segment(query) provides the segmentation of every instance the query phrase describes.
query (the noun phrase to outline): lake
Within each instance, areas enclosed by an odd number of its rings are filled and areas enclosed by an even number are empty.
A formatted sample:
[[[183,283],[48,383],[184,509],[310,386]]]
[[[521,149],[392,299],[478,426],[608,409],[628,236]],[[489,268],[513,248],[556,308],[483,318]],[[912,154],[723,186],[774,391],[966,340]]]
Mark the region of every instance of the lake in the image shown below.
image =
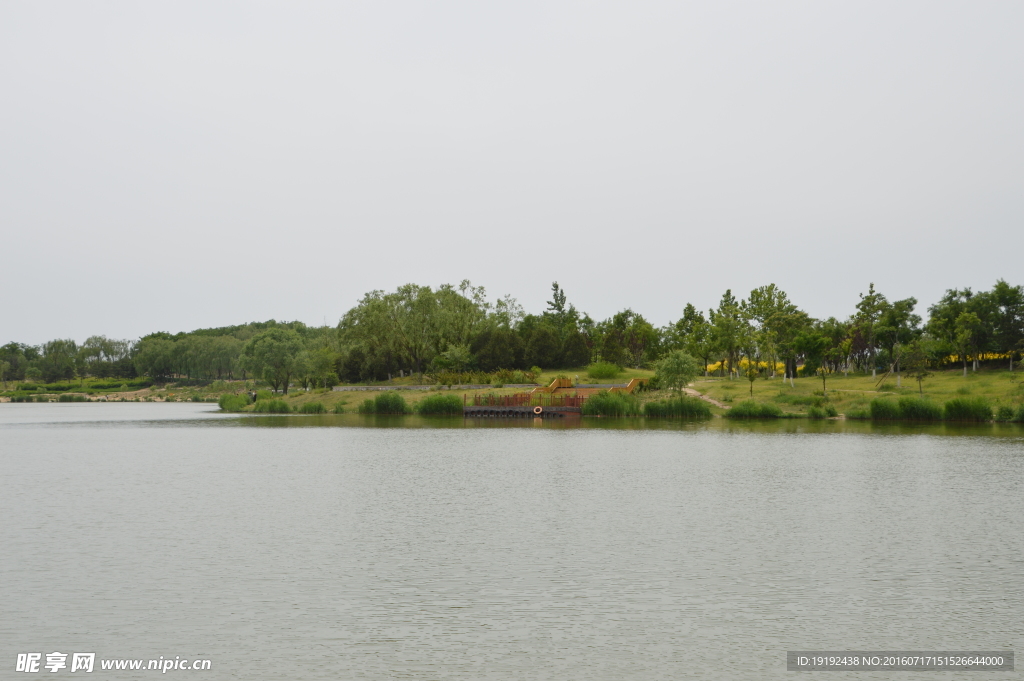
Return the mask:
[[[209,679],[786,679],[786,650],[1007,650],[1021,647],[1024,621],[1024,428],[1011,425],[874,426],[869,423],[791,421],[764,423],[580,420],[512,421],[409,417],[221,415],[209,404],[0,404],[0,518],[0,630],[5,668],[22,652],[96,652],[98,658],[202,658],[212,660],[212,671],[169,673]],[[155,673],[99,671],[99,678],[145,678]],[[833,673],[827,678],[890,678],[883,672]]]

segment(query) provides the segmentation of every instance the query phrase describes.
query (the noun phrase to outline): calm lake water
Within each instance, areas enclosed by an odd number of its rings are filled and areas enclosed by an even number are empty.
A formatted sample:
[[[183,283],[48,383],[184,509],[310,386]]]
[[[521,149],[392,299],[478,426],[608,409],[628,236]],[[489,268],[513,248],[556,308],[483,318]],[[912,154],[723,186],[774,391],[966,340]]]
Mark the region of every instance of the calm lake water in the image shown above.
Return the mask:
[[[97,658],[209,658],[212,672],[168,672],[168,676],[213,679],[784,679],[786,650],[1024,650],[1024,429],[1018,426],[873,427],[869,424],[794,422],[765,424],[581,421],[522,422],[344,416],[266,417],[220,415],[207,404],[0,404],[0,626],[3,678],[12,677],[17,652],[97,652]],[[100,672],[89,678],[150,678],[157,672]],[[827,678],[887,679],[886,673],[830,673]],[[922,672],[913,679],[953,677]]]

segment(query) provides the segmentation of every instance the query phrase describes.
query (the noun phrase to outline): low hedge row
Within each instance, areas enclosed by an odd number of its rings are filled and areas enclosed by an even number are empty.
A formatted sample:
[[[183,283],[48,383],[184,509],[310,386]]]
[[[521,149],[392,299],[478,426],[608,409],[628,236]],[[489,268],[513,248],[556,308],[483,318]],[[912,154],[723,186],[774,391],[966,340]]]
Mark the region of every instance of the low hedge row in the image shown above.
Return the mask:
[[[920,397],[904,396],[896,400],[885,398],[875,398],[870,404],[868,415],[871,420],[884,421],[942,421],[965,422],[986,422],[993,419],[993,410],[989,402],[983,398],[959,397],[948,401],[942,406]],[[847,415],[853,419],[857,416]]]

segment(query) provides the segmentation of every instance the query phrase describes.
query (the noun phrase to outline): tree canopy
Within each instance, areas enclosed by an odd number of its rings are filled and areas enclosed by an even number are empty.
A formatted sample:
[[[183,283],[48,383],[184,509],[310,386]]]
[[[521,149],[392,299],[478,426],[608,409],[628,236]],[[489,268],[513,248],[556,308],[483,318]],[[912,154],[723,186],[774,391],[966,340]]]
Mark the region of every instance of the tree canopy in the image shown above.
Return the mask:
[[[491,302],[484,289],[467,281],[435,288],[409,283],[390,292],[371,290],[341,317],[336,327],[311,327],[299,322],[268,321],[174,333],[155,332],[133,341],[93,335],[80,342],[65,337],[35,346],[14,342],[0,346],[0,365],[3,381],[66,381],[81,377],[128,379],[140,376],[158,380],[216,380],[258,378],[283,391],[293,384],[326,388],[337,382],[384,381],[396,375],[449,372],[580,368],[598,360],[623,367],[656,368],[672,386],[664,361],[687,356],[705,375],[712,369],[730,379],[751,372],[770,377],[780,369],[785,377],[857,371],[874,375],[878,368],[899,373],[904,366],[916,377],[952,360],[962,365],[964,373],[985,361],[1006,361],[1011,369],[1024,350],[1024,287],[998,279],[990,291],[950,288],[927,312],[927,321],[918,314],[916,298],[890,299],[871,282],[858,300],[848,301],[848,315],[814,320],[773,283],[753,289],[745,298],[727,289],[715,308],[704,311],[681,300],[681,317],[659,329],[633,307],[624,309],[603,320],[595,320],[572,304],[569,292],[555,281],[545,308],[538,314],[528,314],[510,294]]]

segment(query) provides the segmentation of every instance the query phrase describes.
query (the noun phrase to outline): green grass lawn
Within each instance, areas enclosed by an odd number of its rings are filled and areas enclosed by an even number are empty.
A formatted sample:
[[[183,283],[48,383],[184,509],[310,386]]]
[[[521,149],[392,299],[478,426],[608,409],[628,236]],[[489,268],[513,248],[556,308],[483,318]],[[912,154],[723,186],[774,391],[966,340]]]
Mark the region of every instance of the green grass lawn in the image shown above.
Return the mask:
[[[594,383],[605,384],[620,384],[625,383],[634,378],[650,378],[654,376],[654,370],[642,369],[624,368],[614,378],[592,379],[587,376],[587,367],[580,368],[543,371],[537,383],[547,386],[559,376],[567,376],[576,384],[578,378],[578,383],[590,384]]]
[[[787,413],[805,413],[810,406],[822,406],[826,401],[835,406],[840,413],[855,409],[867,409],[872,399],[885,396],[920,395],[917,382],[904,376],[901,387],[897,387],[896,375],[889,376],[880,386],[870,375],[851,374],[848,378],[840,375],[826,379],[825,394],[820,378],[796,378],[793,387],[780,377],[773,379],[757,379],[753,386],[753,399],[775,403]],[[923,381],[923,396],[941,405],[953,398],[962,396],[983,397],[990,401],[994,408],[1003,405],[1018,405],[1024,402],[1024,372],[1010,372],[1005,370],[985,369],[964,377],[959,369],[937,371]],[[727,404],[750,398],[750,384],[745,377],[734,379],[713,377],[697,379],[690,387]]]
[[[316,390],[308,392],[294,389],[285,398],[294,410],[306,403],[319,401],[323,403],[328,411],[332,411],[336,404],[341,404],[346,411],[354,411],[362,401],[372,398],[379,393],[375,391],[346,391]],[[559,376],[567,376],[575,382],[578,374],[580,383],[622,384],[634,378],[651,378],[654,374],[653,370],[637,369],[624,369],[613,379],[589,379],[586,375],[586,367],[581,368],[544,371],[537,380],[538,385],[548,385]],[[527,392],[533,388],[516,388],[505,387],[477,390],[404,390],[400,388],[396,391],[412,406],[429,395],[440,393],[445,394],[468,395],[471,401],[474,394],[511,394],[521,392]],[[380,385],[410,385],[418,383],[411,376],[403,379],[397,378],[389,384]],[[652,392],[643,394],[643,400],[664,398],[668,392]]]
[[[878,379],[855,373],[846,378],[840,374],[827,379],[824,394],[820,378],[797,378],[792,386],[780,377],[772,379],[758,378],[753,385],[753,399],[776,404],[787,414],[806,414],[810,407],[832,404],[841,414],[851,410],[866,410],[873,398],[886,396],[919,395],[917,381],[904,376],[899,388],[894,374],[877,386]],[[964,396],[986,398],[995,409],[1002,405],[1016,407],[1024,402],[1024,371],[1010,372],[1005,369],[985,368],[964,377],[959,368],[935,372],[923,381],[923,395],[940,406],[950,399]],[[206,386],[193,387],[170,385],[135,391],[131,387],[127,392],[130,398],[182,401],[201,399],[215,401],[220,394],[244,389],[246,385],[240,381],[219,381]],[[348,411],[353,411],[364,400],[376,396],[375,391],[352,391],[338,392],[320,389],[308,392],[293,388],[285,398],[294,410],[306,403],[320,401],[330,411],[339,403]],[[731,380],[719,377],[700,377],[690,386],[707,396],[729,405],[750,398],[750,383],[743,377]],[[614,379],[587,379],[585,366],[574,369],[542,371],[537,384],[548,385],[561,374],[581,383],[623,384],[634,378],[651,378],[655,372],[643,369],[623,369]],[[114,389],[97,389],[92,386],[100,380],[88,379],[76,383],[70,393],[89,393],[91,397],[114,396],[121,391]],[[411,406],[437,391],[399,389],[400,393]],[[482,393],[510,394],[530,389],[516,388],[488,388],[476,391],[452,390],[457,395]],[[651,391],[637,394],[642,401],[662,399],[670,395],[668,391]],[[416,382],[414,376],[395,380],[392,384],[407,385]],[[21,393],[11,390],[0,394],[10,396]],[[725,411],[715,408],[716,414]]]

